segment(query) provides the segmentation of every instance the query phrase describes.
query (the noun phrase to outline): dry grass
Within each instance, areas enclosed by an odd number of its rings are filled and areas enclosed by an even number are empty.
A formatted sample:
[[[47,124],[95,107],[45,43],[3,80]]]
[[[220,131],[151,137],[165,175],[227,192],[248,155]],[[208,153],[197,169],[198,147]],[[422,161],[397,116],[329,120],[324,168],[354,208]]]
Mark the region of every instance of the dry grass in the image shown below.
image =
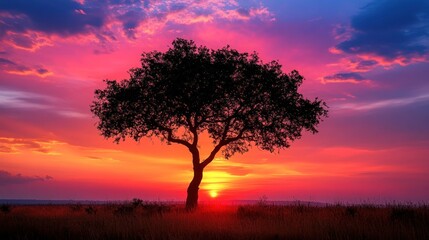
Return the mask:
[[[6,210],[0,212],[0,239],[143,239],[202,239],[206,240],[215,239],[429,239],[429,207],[425,205],[421,206],[406,206],[402,205],[376,206],[371,205],[312,207],[303,205],[293,206],[274,206],[266,205],[244,206],[201,206],[198,211],[189,213],[183,210],[183,206],[139,202],[134,201],[127,204],[81,205],[6,206],[1,208]]]

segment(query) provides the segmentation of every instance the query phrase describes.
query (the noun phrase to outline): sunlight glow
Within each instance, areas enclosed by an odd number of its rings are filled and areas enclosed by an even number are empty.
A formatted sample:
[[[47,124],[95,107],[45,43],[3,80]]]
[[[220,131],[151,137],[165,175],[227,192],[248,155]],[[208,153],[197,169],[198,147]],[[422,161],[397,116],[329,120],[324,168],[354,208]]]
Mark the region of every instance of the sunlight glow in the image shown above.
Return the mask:
[[[210,197],[215,198],[219,195],[218,194],[217,191],[213,190],[212,189],[209,193]]]

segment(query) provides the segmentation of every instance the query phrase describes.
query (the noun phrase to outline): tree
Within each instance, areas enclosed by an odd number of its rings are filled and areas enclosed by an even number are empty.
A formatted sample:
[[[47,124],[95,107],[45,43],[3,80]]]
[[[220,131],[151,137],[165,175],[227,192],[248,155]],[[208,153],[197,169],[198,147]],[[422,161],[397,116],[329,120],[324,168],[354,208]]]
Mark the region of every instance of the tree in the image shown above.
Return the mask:
[[[113,138],[117,142],[130,137],[137,141],[144,137],[157,137],[164,141],[185,146],[191,152],[194,176],[187,190],[186,209],[191,210],[197,207],[199,186],[203,177],[203,169],[211,163],[220,150],[226,159],[236,153],[245,153],[251,146],[270,151],[289,147],[290,142],[301,137],[301,133],[304,129],[316,134],[316,127],[327,114],[326,104],[319,99],[311,100],[306,99],[297,91],[303,80],[302,76],[296,71],[286,74],[282,72],[281,65],[276,61],[263,63],[256,54],[241,53],[227,46],[217,50],[211,50],[204,46],[197,47],[193,40],[176,39],[166,52],[153,51],[143,53],[141,59],[141,67],[130,69],[130,78],[118,82],[114,80],[105,80],[106,88],[95,90],[95,99],[91,106],[92,113],[99,119],[97,126],[105,138]],[[204,158],[200,156],[198,144],[199,136],[206,131],[214,143],[210,154]]]

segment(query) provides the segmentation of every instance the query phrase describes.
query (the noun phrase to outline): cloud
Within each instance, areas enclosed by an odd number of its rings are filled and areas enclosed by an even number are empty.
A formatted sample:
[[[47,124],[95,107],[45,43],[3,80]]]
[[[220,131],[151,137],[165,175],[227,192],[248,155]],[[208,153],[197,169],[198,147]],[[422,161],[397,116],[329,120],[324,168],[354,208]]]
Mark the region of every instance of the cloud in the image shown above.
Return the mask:
[[[422,102],[428,102],[429,100],[429,94],[425,94],[423,95],[419,95],[410,97],[402,98],[396,98],[371,102],[350,103],[333,106],[333,108],[340,109],[359,110],[357,111],[364,110],[372,110],[381,108],[394,107],[398,107],[412,104]]]
[[[47,36],[41,33],[29,30],[25,32],[16,32],[8,31],[6,35],[5,33],[4,39],[3,41],[13,47],[17,49],[25,50],[33,52],[44,46],[50,46],[54,45],[52,40]]]
[[[0,137],[0,153],[18,153],[29,150],[30,151],[50,155],[58,155],[58,153],[52,150],[56,146],[66,144],[61,142],[51,140],[51,141],[42,140],[38,139],[30,139],[14,138],[10,138]]]
[[[131,39],[135,39],[136,38],[135,33],[135,31],[138,27],[141,21],[142,22],[145,18],[145,14],[141,8],[135,8],[137,9],[132,9],[127,11],[124,13],[118,15],[118,20],[121,22],[123,30],[126,36]]]
[[[370,81],[365,79],[365,78],[358,73],[354,72],[345,72],[343,73],[339,73],[332,75],[326,76],[322,79],[322,83],[351,83],[356,84],[365,83],[369,83]]]
[[[96,38],[104,33],[104,29],[109,18],[108,13],[108,5],[103,1],[89,1],[59,0],[54,2],[49,0],[16,0],[12,1],[0,1],[0,40],[15,48],[32,51],[36,50],[43,46],[50,46],[54,44],[55,36],[62,38],[81,35],[93,34]],[[102,40],[98,39],[99,43]]]
[[[346,80],[351,79],[359,81],[364,79],[360,74],[352,72],[348,73],[337,73],[337,74],[325,77],[325,79],[335,79]]]
[[[10,14],[7,18],[3,18],[4,24],[12,28],[17,32],[24,32],[29,29],[50,34],[56,34],[64,36],[88,32],[90,27],[99,28],[103,26],[106,21],[107,16],[103,5],[101,1],[86,1],[84,5],[74,0],[57,0],[53,2],[50,0],[15,0],[13,1],[0,1],[0,8],[1,10]]]
[[[373,1],[361,10],[357,15],[352,18],[350,29],[346,30],[342,29],[336,31],[347,39],[339,43],[331,52],[351,54],[356,55],[365,60],[361,65],[361,67],[371,66],[375,63],[367,61],[377,61],[380,65],[387,66],[394,64],[406,65],[418,61],[427,60],[429,52],[429,45],[427,40],[429,35],[429,2],[425,0],[414,0],[410,1],[396,0],[383,0],[381,1]],[[337,36],[337,39],[342,38]]]
[[[64,117],[73,118],[88,118],[91,116],[88,114],[79,112],[62,106],[57,106],[62,100],[52,97],[48,96],[30,92],[15,90],[0,88],[0,109],[12,109],[16,110],[19,109],[44,110]],[[46,70],[41,68],[37,70],[39,71],[44,72]],[[2,60],[7,64],[9,64],[6,59]],[[1,65],[1,58],[0,60],[0,67]]]
[[[29,67],[22,64],[19,64],[8,59],[4,58],[0,58],[0,64],[1,70],[5,72],[10,74],[23,75],[33,75],[44,78],[45,77],[53,74],[53,73],[42,66]]]
[[[252,19],[257,19],[265,21],[274,21],[274,16],[265,6],[252,6],[248,8],[240,7],[236,1],[230,0],[223,1],[213,0],[202,1],[182,0],[177,0],[173,1],[151,1],[150,4],[145,5],[141,3],[137,4],[121,3],[114,6],[114,17],[121,25],[126,36],[130,38],[137,38],[139,34],[153,34],[165,27],[175,28],[175,25],[187,25],[210,22],[218,20],[235,21],[248,21]]]
[[[261,6],[260,7],[244,8],[239,8],[230,10],[222,11],[218,11],[217,14],[222,18],[232,20],[249,20],[252,18],[258,18],[262,20],[269,21],[274,21],[275,19],[274,15],[265,7]]]
[[[210,167],[210,171],[218,171],[225,172],[231,175],[236,176],[245,176],[252,172],[251,171],[249,168],[241,166],[226,166],[228,165],[221,166],[215,165]]]
[[[48,175],[44,177],[36,176],[24,176],[18,173],[19,174],[14,175],[9,172],[2,170],[0,170],[0,185],[18,184],[22,184],[40,181],[48,181],[53,179],[53,177]]]
[[[274,16],[267,8],[260,4],[256,6],[242,7],[234,0],[209,0],[203,1],[181,0],[164,1],[134,0],[96,0],[92,1],[60,0],[54,2],[50,0],[15,0],[13,1],[0,1],[0,40],[16,48],[33,51],[43,46],[52,45],[58,40],[64,40],[70,37],[86,35],[91,35],[91,40],[104,44],[117,40],[121,35],[131,40],[137,39],[143,34],[153,34],[165,27],[173,28],[177,25],[185,25],[208,22],[216,20],[238,21],[247,21],[253,19],[259,19],[265,21],[274,21]]]
[[[375,67],[377,66],[378,62],[374,60],[358,60],[360,61],[355,61],[355,65],[354,68],[356,71],[361,71],[365,72],[371,70]]]
[[[13,90],[0,88],[0,108],[20,108],[43,109],[48,109],[50,104],[48,103],[54,100],[54,98],[34,93]]]

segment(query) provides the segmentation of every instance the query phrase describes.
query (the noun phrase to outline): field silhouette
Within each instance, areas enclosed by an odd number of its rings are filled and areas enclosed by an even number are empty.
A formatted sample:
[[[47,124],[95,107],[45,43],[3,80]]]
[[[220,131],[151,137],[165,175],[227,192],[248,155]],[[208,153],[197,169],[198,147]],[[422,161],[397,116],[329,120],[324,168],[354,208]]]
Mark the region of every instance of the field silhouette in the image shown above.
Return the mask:
[[[201,205],[197,211],[192,212],[186,211],[184,204],[151,203],[136,199],[132,201],[120,204],[94,204],[44,205],[2,205],[0,215],[0,233],[1,239],[207,239],[361,239],[429,239],[429,206],[425,205],[329,205],[321,207],[302,204],[286,206],[276,206],[264,202],[252,205]]]

